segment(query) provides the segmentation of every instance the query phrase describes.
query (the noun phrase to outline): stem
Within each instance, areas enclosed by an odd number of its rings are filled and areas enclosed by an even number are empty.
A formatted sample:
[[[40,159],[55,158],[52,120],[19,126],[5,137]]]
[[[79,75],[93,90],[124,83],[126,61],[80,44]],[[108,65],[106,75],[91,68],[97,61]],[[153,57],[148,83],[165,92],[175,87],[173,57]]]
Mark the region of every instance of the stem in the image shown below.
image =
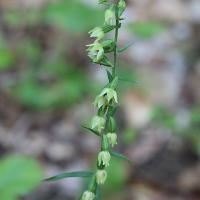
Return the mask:
[[[116,24],[115,35],[115,39],[116,45],[114,49],[114,67],[112,69],[112,74],[113,78],[115,78],[115,74],[117,61],[117,46],[118,32],[119,27],[118,29],[119,22],[118,15],[118,8],[119,0],[117,0],[115,7],[115,12]]]

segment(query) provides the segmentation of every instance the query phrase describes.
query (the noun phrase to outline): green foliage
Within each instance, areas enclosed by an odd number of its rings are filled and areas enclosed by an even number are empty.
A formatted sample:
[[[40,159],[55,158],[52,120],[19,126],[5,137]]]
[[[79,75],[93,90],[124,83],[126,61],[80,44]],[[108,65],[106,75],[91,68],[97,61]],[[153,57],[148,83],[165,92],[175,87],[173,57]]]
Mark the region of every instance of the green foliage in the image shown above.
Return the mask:
[[[119,76],[119,80],[124,81],[131,82],[129,83],[134,83],[140,85],[140,83],[138,83],[138,82],[127,77],[125,77]]]
[[[82,125],[81,124],[82,127],[88,130],[89,130],[98,136],[102,137],[102,135],[96,131],[90,128],[86,127]]]
[[[143,172],[143,171],[134,165],[133,164],[128,158],[116,152],[110,151],[109,151],[111,156],[113,156],[121,159],[129,163],[135,168],[139,171],[142,172]]]
[[[164,23],[160,22],[156,22],[150,21],[148,22],[146,22],[130,24],[129,27],[132,33],[136,35],[137,36],[144,38],[150,38],[158,34],[165,29],[165,27]]]
[[[128,45],[118,50],[117,49],[117,53],[120,53],[124,51],[134,43],[132,43]]]
[[[16,200],[18,196],[26,195],[27,194],[37,186],[42,177],[42,172],[40,168],[36,162],[33,159],[20,156],[11,156],[13,157],[8,157],[1,160],[0,163],[0,199],[5,200]]]
[[[43,182],[55,181],[65,178],[76,177],[89,178],[93,176],[95,174],[91,172],[79,171],[77,172],[65,173],[57,175],[47,179],[44,179]]]
[[[52,3],[47,6],[44,11],[44,15],[45,21],[53,25],[53,26],[57,26],[65,29],[72,32],[74,34],[80,35],[80,34],[88,32],[89,29],[94,26],[99,26],[97,25],[101,24],[103,18],[103,14],[102,10],[98,9],[95,9],[80,2],[74,0],[62,1],[61,0]],[[101,22],[98,24],[96,23]]]

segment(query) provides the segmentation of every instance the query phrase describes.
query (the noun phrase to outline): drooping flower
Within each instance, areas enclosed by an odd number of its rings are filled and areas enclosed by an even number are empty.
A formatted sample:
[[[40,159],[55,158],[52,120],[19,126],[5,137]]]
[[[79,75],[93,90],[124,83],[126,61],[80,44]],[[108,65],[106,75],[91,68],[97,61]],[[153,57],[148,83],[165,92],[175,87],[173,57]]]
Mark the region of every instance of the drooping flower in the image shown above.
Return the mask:
[[[126,4],[124,0],[120,0],[119,4],[118,5],[119,8],[118,13],[118,17],[120,17],[122,15],[125,10],[126,6]]]
[[[96,42],[94,43],[89,45],[85,45],[90,47],[86,50],[89,51],[88,55],[94,62],[98,62],[101,61],[102,57],[103,59],[104,51],[103,47],[100,43]]]
[[[117,141],[117,134],[115,133],[107,133],[107,135],[110,145],[112,145],[113,148],[115,143],[116,144],[117,144],[116,139]]]
[[[83,193],[82,200],[93,200],[95,198],[95,194],[92,192],[86,191]]]
[[[98,155],[98,161],[100,166],[102,160],[103,164],[104,165],[107,167],[109,165],[110,157],[110,153],[107,151],[101,151]]]
[[[100,182],[101,184],[105,184],[104,183],[107,177],[107,172],[104,170],[97,170],[96,175],[96,181],[99,186]]]
[[[103,95],[107,94],[108,99],[108,103],[112,98],[116,103],[118,103],[117,99],[117,95],[116,91],[112,88],[106,88],[104,89],[103,89],[99,96],[103,96]]]
[[[96,38],[95,42],[99,42],[98,41],[103,39],[104,37],[104,32],[101,27],[96,27],[87,33],[91,34],[90,37],[97,37],[97,40]]]
[[[102,131],[100,130],[104,128],[105,120],[103,117],[98,116],[94,116],[91,121],[91,125],[90,125],[92,130],[94,128],[97,126],[98,126],[98,131],[100,132]]]
[[[105,13],[105,18],[104,25],[107,24],[108,25],[112,25],[113,24],[113,20],[115,16],[114,12],[112,10],[108,9],[107,9]]]
[[[105,107],[107,103],[107,100],[105,96],[101,96],[97,95],[94,102],[93,101],[94,107],[96,107],[100,108],[101,106]]]

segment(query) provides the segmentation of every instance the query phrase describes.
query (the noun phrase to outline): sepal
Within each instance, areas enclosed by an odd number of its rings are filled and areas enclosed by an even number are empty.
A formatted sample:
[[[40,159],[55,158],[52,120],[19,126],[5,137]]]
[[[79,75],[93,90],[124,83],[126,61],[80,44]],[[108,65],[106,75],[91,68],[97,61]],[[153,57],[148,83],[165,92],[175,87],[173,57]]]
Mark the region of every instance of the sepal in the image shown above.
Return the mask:
[[[109,40],[102,41],[101,44],[103,47],[107,47],[109,45],[114,42],[114,40],[108,39]]]
[[[101,61],[107,65],[111,66],[112,68],[113,66],[110,60],[104,55]]]
[[[113,28],[114,30],[116,26],[112,25],[105,25],[104,27],[103,25],[102,31],[103,29],[104,33],[107,33],[113,30]]]

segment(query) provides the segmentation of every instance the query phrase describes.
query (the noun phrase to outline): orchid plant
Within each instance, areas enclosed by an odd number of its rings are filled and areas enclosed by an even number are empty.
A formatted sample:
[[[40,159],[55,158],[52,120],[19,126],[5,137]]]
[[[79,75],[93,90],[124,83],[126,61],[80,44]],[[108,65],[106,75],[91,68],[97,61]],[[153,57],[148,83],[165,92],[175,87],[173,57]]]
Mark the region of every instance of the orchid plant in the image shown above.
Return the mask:
[[[101,150],[98,155],[97,162],[97,170],[95,173],[91,172],[75,172],[60,174],[43,181],[55,181],[63,178],[72,177],[91,177],[91,180],[86,191],[85,190],[79,199],[82,200],[100,200],[100,191],[99,186],[105,182],[107,177],[107,173],[105,168],[109,166],[109,162],[112,156],[117,157],[126,161],[133,165],[136,169],[141,170],[134,166],[129,159],[122,155],[116,152],[110,151],[110,144],[113,148],[116,143],[117,145],[116,122],[114,116],[119,106],[116,88],[119,80],[126,81],[134,83],[139,84],[138,82],[126,77],[116,76],[117,54],[122,52],[128,48],[132,43],[118,50],[117,51],[118,31],[121,26],[121,21],[125,19],[120,17],[125,10],[126,4],[124,0],[116,0],[116,3],[106,3],[110,0],[99,0],[99,4],[103,4],[109,7],[107,9],[105,12],[105,18],[104,23],[102,27],[96,27],[89,32],[90,36],[96,38],[94,43],[85,46],[88,46],[88,55],[92,60],[94,64],[102,65],[108,67],[112,69],[112,75],[107,69],[108,80],[109,82],[96,97],[94,101],[94,107],[97,107],[98,109],[97,115],[92,118],[91,122],[90,127],[82,126],[83,127],[100,137],[102,141],[101,144]],[[113,30],[115,29],[115,38],[101,41],[105,36],[105,34]],[[114,63],[111,62],[105,54],[114,53]],[[116,22],[114,26],[113,24],[114,18]]]

